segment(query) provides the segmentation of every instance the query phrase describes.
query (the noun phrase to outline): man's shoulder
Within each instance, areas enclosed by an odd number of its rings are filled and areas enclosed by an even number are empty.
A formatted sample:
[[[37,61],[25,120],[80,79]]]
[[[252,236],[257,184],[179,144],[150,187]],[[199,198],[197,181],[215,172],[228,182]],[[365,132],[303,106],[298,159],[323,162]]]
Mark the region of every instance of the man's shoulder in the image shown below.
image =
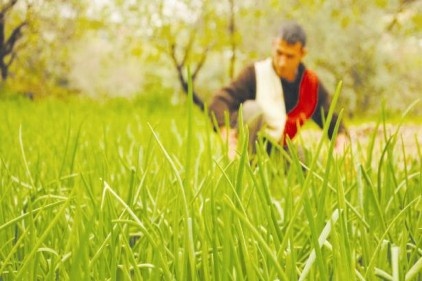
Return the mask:
[[[253,78],[251,77],[255,76],[255,63],[253,62],[249,62],[251,63],[246,64],[241,70],[238,75],[238,78],[248,78],[246,77]]]
[[[318,78],[317,73],[310,69],[305,69],[303,73],[303,76],[309,80],[310,80],[314,82],[318,82],[319,79]]]
[[[318,80],[318,77],[317,72],[312,69],[308,68],[305,64],[301,63],[299,66],[299,71],[302,75],[306,75],[312,77],[314,79]]]
[[[269,58],[264,58],[266,59],[262,59],[249,62],[242,68],[238,75],[238,79],[236,80],[246,81],[244,80],[249,81],[254,84],[256,77],[256,68],[263,65],[267,64],[271,64],[271,59]]]
[[[255,66],[256,62],[254,61],[250,62],[246,63],[247,64],[243,67],[242,72],[254,72],[255,70]]]
[[[270,63],[271,61],[271,59],[269,58],[265,58],[263,59],[259,59],[247,62],[243,68],[242,71],[255,71],[256,66],[260,64]]]

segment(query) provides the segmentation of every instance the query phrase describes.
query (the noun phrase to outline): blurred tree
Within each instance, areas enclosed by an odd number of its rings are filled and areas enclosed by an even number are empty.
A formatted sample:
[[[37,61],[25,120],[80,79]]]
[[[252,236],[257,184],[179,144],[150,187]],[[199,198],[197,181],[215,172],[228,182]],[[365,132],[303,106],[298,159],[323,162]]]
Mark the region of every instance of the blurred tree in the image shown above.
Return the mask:
[[[10,20],[9,16],[12,10],[18,2],[18,0],[9,0],[1,4],[0,9],[0,71],[2,80],[4,81],[8,78],[10,65],[11,65],[16,57],[17,48],[16,47],[18,42],[22,36],[23,28],[27,25],[27,21],[25,18],[12,27],[8,26]],[[7,29],[11,29],[10,34],[7,34]]]
[[[420,13],[421,9],[421,1],[405,1],[401,0],[387,1],[382,0],[370,2],[363,0],[329,1],[331,0],[315,1],[302,0],[295,3],[295,8],[286,13],[288,17],[299,19],[305,27],[309,35],[309,55],[307,59],[308,64],[317,71],[331,88],[340,80],[344,81],[341,99],[349,115],[379,112],[381,100],[386,100],[389,110],[394,111],[402,110],[414,100],[417,87],[422,86],[420,80],[413,77],[414,73],[422,75],[417,67],[412,66],[413,71],[405,70],[404,65],[410,66],[407,62],[409,56],[417,60],[415,53],[419,47],[417,42],[421,35]]]
[[[162,1],[157,7],[156,13],[159,18],[159,24],[154,26],[155,30],[151,38],[157,49],[169,58],[177,74],[178,80],[182,90],[186,93],[188,92],[188,82],[187,71],[188,66],[191,70],[191,79],[193,86],[208,57],[211,49],[215,50],[222,46],[219,42],[217,35],[224,21],[220,19],[221,15],[217,12],[218,5],[209,3],[209,1],[201,0],[195,1]],[[201,97],[195,91],[193,97],[195,103],[201,108],[204,108],[204,103]]]
[[[203,100],[205,96],[202,90],[209,90],[212,83],[209,78],[205,85],[203,81],[198,81],[199,73],[208,73],[209,76],[213,76],[213,71],[204,67],[209,60],[211,64],[218,64],[219,70],[226,69],[224,65],[228,64],[228,69],[223,76],[233,75],[235,67],[237,49],[239,37],[235,27],[236,2],[232,0],[218,3],[205,0],[178,0],[174,1],[162,0],[153,2],[142,0],[133,1],[131,5],[120,4],[115,1],[120,13],[125,14],[124,20],[125,24],[130,25],[139,37],[140,53],[143,53],[145,59],[148,60],[148,55],[145,55],[145,51],[149,52],[149,60],[145,63],[155,63],[150,69],[157,73],[161,73],[161,79],[167,83],[175,78],[179,87],[186,94],[188,89],[187,67],[191,69],[191,78],[195,89],[194,96],[194,101],[199,107],[204,108]],[[216,63],[216,58],[221,53],[230,59],[224,64]],[[146,46],[153,46],[157,52],[152,51]],[[173,73],[168,73],[168,68],[173,69]],[[197,95],[197,91],[202,93]]]
[[[135,92],[156,95],[160,93],[167,98],[173,93],[172,100],[182,96],[176,89],[187,90],[187,78],[186,68],[190,66],[195,89],[203,102],[210,94],[229,81],[242,66],[255,60],[269,57],[272,37],[284,19],[294,19],[303,24],[309,36],[309,54],[304,61],[308,66],[316,70],[328,88],[333,90],[338,81],[343,80],[342,103],[349,113],[364,113],[378,109],[379,100],[386,99],[391,103],[390,110],[400,110],[412,102],[422,86],[420,76],[421,55],[422,1],[410,0],[378,0],[374,1],[358,0],[288,0],[282,1],[241,0],[214,1],[200,0],[118,0],[96,1],[60,0],[12,0],[1,2],[2,43],[3,65],[7,65],[7,77],[19,91],[33,91],[48,94],[58,91],[69,92],[76,88],[85,93],[101,92],[113,96],[122,96],[116,92]],[[6,54],[11,45],[14,51]],[[18,27],[13,37],[13,27]],[[27,2],[32,4],[28,10]]]
[[[229,70],[229,75],[230,79],[233,79],[235,74],[235,70],[237,55],[237,42],[236,37],[237,33],[236,16],[236,11],[235,0],[229,0],[229,7],[230,7],[228,32],[229,34],[231,49],[231,54]]]
[[[69,65],[69,58],[75,41],[79,40],[80,35],[87,26],[84,21],[86,5],[76,0],[61,1],[45,0],[33,2],[27,13],[27,32],[25,34],[25,47],[20,50],[19,58],[11,68],[12,74],[9,83],[17,92],[28,92],[37,97],[49,95],[66,95],[71,92],[70,86],[68,81]]]

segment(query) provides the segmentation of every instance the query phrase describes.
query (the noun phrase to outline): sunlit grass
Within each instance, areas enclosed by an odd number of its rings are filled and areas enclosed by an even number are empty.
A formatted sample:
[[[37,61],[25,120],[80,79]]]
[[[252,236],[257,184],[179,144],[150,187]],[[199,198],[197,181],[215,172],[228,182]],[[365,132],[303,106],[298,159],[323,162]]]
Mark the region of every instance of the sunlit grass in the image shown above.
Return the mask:
[[[0,102],[2,121],[0,125],[0,280],[290,280],[420,280],[422,276],[422,186],[421,148],[414,153],[413,161],[401,162],[407,149],[401,145],[399,132],[386,133],[380,142],[373,133],[363,144],[356,143],[340,156],[331,154],[332,144],[322,137],[312,140],[313,145],[306,153],[305,169],[293,152],[289,169],[277,154],[268,156],[261,145],[254,160],[247,153],[246,142],[239,145],[239,158],[231,162],[224,154],[223,145],[210,126],[207,118],[194,108],[168,107],[164,110],[140,103],[120,101],[100,104],[86,101],[57,102],[35,102]],[[386,122],[381,115],[378,122],[381,130]]]

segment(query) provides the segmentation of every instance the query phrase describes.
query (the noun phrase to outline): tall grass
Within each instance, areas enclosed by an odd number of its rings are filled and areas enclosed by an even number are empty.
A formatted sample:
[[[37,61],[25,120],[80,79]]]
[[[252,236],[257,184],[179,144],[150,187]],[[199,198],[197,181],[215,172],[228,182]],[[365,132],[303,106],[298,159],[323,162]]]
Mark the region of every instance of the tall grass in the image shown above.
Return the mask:
[[[1,118],[0,131],[0,280],[358,280],[422,280],[422,183],[421,150],[419,146],[413,161],[405,162],[407,150],[400,142],[400,130],[379,140],[375,134],[369,137],[368,145],[353,145],[340,157],[332,153],[332,144],[324,138],[312,141],[316,146],[307,151],[305,169],[294,151],[288,168],[278,154],[268,156],[262,144],[253,160],[248,154],[247,143],[243,140],[239,146],[239,158],[231,162],[224,154],[224,144],[213,132],[206,117],[191,106],[148,110],[144,104],[119,101],[102,104],[84,101],[59,102],[51,101],[37,103],[2,101],[0,105]],[[380,116],[379,126],[383,127],[386,121]]]

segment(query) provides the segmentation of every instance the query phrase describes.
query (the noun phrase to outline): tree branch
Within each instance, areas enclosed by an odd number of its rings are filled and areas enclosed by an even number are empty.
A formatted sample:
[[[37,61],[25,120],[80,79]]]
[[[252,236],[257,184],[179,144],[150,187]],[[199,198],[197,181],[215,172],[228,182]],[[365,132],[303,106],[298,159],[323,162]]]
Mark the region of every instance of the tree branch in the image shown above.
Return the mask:
[[[184,65],[184,63],[183,62],[179,62],[176,55],[176,43],[174,42],[172,42],[170,46],[170,56],[175,66],[179,73],[180,72],[181,72]],[[182,76],[183,78],[183,75]]]
[[[187,95],[189,91],[188,82],[183,73],[184,64],[178,62],[175,49],[176,49],[176,44],[173,42],[170,46],[170,56],[177,71],[178,79],[184,92],[185,92]],[[197,94],[194,90],[193,93],[193,102],[202,110],[204,110],[205,106],[203,101],[202,100]],[[195,77],[200,67],[197,66],[195,70],[196,74],[195,75]],[[192,84],[194,80],[192,75],[192,77]],[[205,58],[201,60],[205,61]]]
[[[10,66],[13,62],[17,56],[14,50],[17,42],[22,36],[22,30],[27,24],[26,20],[22,22],[16,27],[13,30],[10,36],[6,39],[5,31],[6,21],[6,15],[13,7],[19,0],[11,0],[6,3],[0,10],[0,67],[1,77],[3,81],[7,79],[8,75],[8,71]],[[11,56],[8,62],[5,61],[6,56],[11,55]]]
[[[387,32],[391,32],[396,25],[399,24],[399,17],[400,13],[402,13],[405,8],[406,10],[406,6],[413,4],[416,1],[414,0],[401,0],[399,6],[397,10],[394,14],[393,18],[387,26],[386,29]]]
[[[181,65],[185,65],[191,52],[193,45],[194,41],[195,41],[197,29],[195,27],[194,30],[190,35],[189,40],[185,48],[184,56],[181,62]]]
[[[170,46],[170,56],[177,71],[179,81],[184,91],[187,92],[188,88],[187,83],[182,71],[183,67],[183,64],[178,62],[178,60],[176,56],[176,43],[174,42],[172,42]]]
[[[17,41],[22,37],[22,33],[21,31],[23,27],[27,25],[27,22],[25,21],[15,28],[10,36],[7,40],[4,45],[3,52],[3,56],[5,56],[11,53]]]
[[[233,79],[234,75],[236,60],[236,51],[237,47],[235,35],[236,35],[236,28],[235,9],[235,5],[234,0],[229,0],[230,7],[230,11],[229,24],[228,29],[230,38],[231,50],[231,55],[229,69],[229,75],[230,79]]]
[[[5,25],[4,18],[1,14],[0,17],[0,50],[4,44],[5,36]]]
[[[0,12],[0,16],[2,16],[3,17],[8,11],[9,10],[16,4],[18,0],[13,0],[9,1],[7,4],[6,3],[3,7]]]
[[[192,81],[195,81],[197,75],[202,68],[206,61],[210,47],[206,47],[200,59],[200,60],[197,65],[193,73],[192,74]]]

